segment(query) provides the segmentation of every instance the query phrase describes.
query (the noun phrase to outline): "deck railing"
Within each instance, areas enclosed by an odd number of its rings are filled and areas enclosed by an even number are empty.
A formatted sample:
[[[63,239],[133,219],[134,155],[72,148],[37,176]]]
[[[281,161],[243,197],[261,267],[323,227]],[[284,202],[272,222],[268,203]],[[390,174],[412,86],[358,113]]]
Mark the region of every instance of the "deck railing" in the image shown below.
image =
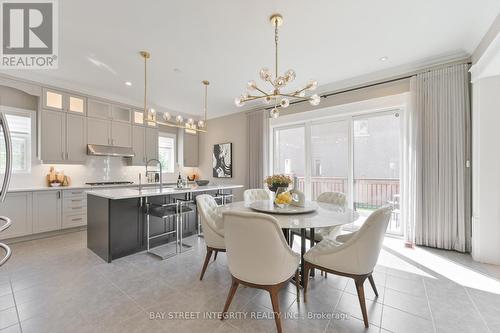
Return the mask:
[[[354,178],[354,203],[356,208],[367,209],[375,209],[386,204],[390,201],[395,201],[395,196],[400,193],[400,184],[399,179],[379,178]],[[348,193],[348,182],[346,177],[311,177],[311,195],[312,199],[316,199],[318,195],[324,192],[337,192]],[[298,177],[298,186],[301,191],[304,191],[305,185],[305,179],[302,177]]]

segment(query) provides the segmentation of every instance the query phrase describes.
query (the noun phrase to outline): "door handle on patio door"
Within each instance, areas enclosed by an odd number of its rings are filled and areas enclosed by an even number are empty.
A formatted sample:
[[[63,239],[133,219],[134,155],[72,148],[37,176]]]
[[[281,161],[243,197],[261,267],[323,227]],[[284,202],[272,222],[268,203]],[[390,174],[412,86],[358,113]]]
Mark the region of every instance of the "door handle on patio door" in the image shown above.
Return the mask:
[[[0,125],[3,129],[6,151],[6,159],[5,174],[2,186],[0,192],[0,202],[4,202],[10,182],[11,175],[12,171],[12,146],[11,137],[7,121],[5,116],[3,112],[0,112]]]

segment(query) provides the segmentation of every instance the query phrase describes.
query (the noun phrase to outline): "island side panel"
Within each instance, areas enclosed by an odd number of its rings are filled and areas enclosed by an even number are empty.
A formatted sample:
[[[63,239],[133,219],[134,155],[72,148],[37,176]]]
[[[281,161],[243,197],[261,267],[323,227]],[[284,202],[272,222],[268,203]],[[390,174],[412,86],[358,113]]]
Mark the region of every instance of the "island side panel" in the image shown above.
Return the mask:
[[[143,208],[141,205],[141,198],[133,198],[129,199],[110,200],[110,247],[111,259],[115,259],[142,251],[145,247],[144,230],[144,221]]]
[[[110,252],[109,243],[110,245],[109,232],[109,199],[104,198],[90,194],[87,194],[87,247],[107,262],[111,262]]]

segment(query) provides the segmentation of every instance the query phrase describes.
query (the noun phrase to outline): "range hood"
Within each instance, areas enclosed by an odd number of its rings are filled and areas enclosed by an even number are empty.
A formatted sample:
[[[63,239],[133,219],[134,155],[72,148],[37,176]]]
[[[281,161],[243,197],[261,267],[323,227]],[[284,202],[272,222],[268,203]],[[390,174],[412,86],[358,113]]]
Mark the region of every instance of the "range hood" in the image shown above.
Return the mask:
[[[125,147],[109,146],[103,145],[87,144],[87,154],[94,156],[102,156],[125,157],[134,157],[135,155],[132,149],[133,148]]]

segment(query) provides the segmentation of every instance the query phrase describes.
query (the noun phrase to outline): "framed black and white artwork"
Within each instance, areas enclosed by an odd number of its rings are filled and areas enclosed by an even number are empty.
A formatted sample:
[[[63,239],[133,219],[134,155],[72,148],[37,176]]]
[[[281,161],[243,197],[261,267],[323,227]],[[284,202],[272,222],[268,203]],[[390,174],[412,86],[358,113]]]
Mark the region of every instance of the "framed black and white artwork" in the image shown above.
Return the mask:
[[[232,178],[232,143],[223,143],[221,144],[215,144],[213,150],[213,154],[212,158],[213,162],[213,177],[218,178]]]

